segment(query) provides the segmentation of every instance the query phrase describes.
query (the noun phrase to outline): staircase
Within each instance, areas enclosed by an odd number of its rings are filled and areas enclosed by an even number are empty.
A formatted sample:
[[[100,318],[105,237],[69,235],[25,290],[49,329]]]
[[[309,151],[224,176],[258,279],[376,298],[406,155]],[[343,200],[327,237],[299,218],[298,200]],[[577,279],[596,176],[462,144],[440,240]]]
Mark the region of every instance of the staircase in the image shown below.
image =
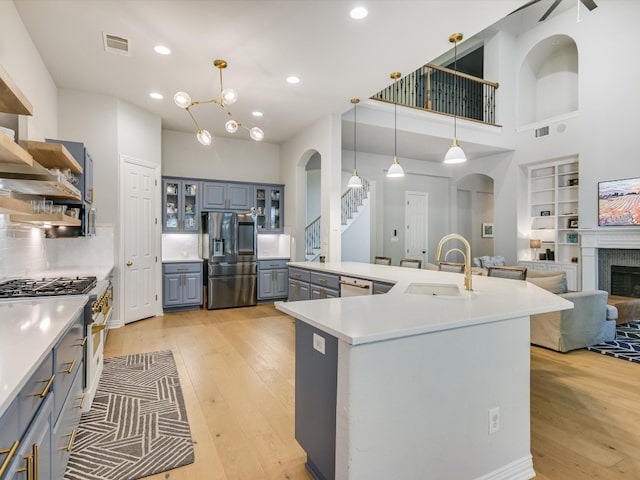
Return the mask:
[[[369,194],[369,181],[362,179],[363,188],[350,188],[341,196],[341,213],[342,233],[348,227],[359,212],[359,208],[367,201]],[[317,216],[305,229],[305,257],[307,261],[318,261],[320,254],[320,234],[321,216]]]

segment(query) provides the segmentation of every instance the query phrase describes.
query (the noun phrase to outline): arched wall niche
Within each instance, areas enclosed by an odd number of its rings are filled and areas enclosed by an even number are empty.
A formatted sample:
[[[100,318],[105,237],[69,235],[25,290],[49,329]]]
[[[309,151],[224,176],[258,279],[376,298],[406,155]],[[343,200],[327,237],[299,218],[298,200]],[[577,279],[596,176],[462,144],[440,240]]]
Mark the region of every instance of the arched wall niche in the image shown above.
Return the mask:
[[[579,106],[578,89],[578,52],[576,43],[572,38],[566,35],[553,35],[541,41],[532,48],[524,58],[519,75],[518,103],[519,107],[518,120],[519,126],[528,125],[571,112],[577,111]]]

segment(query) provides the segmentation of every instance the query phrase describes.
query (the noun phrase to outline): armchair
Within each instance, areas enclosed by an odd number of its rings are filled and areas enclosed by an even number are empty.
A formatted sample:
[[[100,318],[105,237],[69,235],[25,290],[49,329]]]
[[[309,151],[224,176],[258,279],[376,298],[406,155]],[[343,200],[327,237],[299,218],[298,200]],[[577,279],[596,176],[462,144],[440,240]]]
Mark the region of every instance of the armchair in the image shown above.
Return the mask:
[[[560,293],[560,296],[574,303],[574,309],[535,315],[530,316],[531,343],[561,352],[565,352],[601,343],[615,339],[615,332],[617,313],[617,308],[607,305],[608,293],[600,290],[592,291]]]

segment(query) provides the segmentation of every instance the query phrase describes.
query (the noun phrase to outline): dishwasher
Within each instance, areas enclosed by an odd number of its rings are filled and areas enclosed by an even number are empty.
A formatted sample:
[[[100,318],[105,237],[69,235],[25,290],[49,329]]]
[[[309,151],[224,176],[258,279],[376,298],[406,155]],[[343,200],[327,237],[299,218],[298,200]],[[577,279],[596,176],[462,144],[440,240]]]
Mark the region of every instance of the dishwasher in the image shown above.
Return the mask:
[[[373,292],[373,282],[368,280],[343,276],[340,276],[340,297],[348,297],[366,295],[371,295]]]

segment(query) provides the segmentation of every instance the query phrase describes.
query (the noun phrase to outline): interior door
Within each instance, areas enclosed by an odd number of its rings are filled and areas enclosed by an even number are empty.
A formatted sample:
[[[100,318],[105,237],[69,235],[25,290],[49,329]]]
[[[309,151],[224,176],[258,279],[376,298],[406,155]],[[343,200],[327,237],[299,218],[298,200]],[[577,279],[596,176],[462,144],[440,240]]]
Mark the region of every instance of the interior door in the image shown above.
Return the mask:
[[[156,180],[155,168],[125,159],[123,163],[123,173],[124,195],[123,216],[124,274],[124,285],[122,290],[124,294],[124,322],[126,323],[154,316],[157,311],[157,297],[158,289],[156,285],[157,271],[157,244],[156,203],[159,196]]]
[[[405,194],[405,218],[406,222],[405,229],[405,258],[422,259],[422,265],[426,266],[428,255],[428,194],[425,192],[413,192],[407,191]]]

